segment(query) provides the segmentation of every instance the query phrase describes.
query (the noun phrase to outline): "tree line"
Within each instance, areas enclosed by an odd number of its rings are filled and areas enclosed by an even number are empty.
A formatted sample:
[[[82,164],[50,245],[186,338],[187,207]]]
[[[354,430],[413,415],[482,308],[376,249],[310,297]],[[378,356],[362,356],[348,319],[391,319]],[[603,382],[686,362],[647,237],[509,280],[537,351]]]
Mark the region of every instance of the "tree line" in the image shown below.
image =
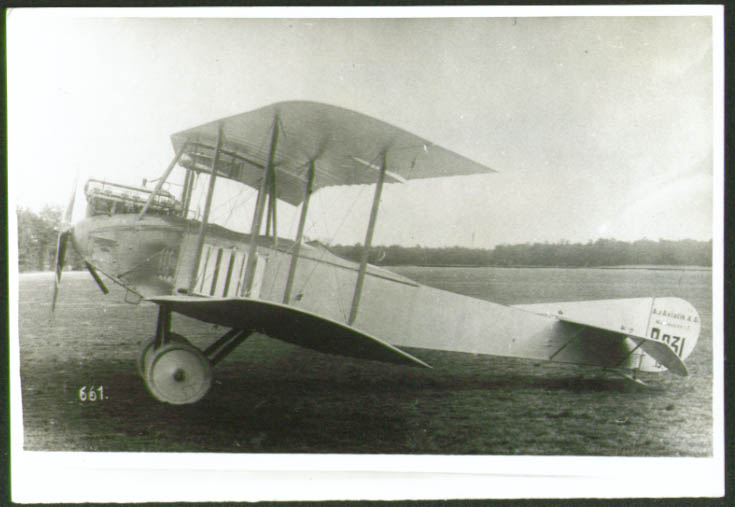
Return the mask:
[[[627,242],[610,239],[599,239],[585,243],[571,243],[567,241],[548,243],[501,244],[491,249],[480,249],[456,246],[436,248],[417,246],[409,247],[397,245],[371,247],[368,258],[370,263],[379,265],[460,266],[548,266],[571,267],[636,265],[677,265],[712,266],[712,241],[680,240],[676,241],[664,240],[653,241],[645,239],[632,242]],[[19,268],[20,272],[54,270],[57,236],[63,213],[61,207],[47,206],[38,212],[22,207],[16,210],[18,221],[18,252]],[[362,249],[361,244],[329,246],[330,250],[341,257],[359,261]],[[83,261],[69,245],[65,265],[73,269],[83,269]]]
[[[367,261],[373,264],[393,266],[404,265],[435,266],[543,266],[570,267],[643,265],[712,266],[712,241],[680,240],[662,240],[654,241],[646,239],[630,242],[607,239],[599,239],[585,243],[572,243],[565,241],[550,243],[501,244],[491,249],[480,249],[455,246],[451,247],[431,248],[418,246],[408,247],[396,245],[371,247]],[[359,262],[362,249],[360,244],[350,245],[338,245],[329,247],[335,254]]]
[[[18,267],[21,272],[54,270],[58,233],[62,220],[63,211],[60,207],[52,206],[45,206],[41,211],[37,212],[27,208],[20,207],[16,209],[18,236]],[[65,265],[73,269],[83,269],[83,262],[69,242],[65,257]]]

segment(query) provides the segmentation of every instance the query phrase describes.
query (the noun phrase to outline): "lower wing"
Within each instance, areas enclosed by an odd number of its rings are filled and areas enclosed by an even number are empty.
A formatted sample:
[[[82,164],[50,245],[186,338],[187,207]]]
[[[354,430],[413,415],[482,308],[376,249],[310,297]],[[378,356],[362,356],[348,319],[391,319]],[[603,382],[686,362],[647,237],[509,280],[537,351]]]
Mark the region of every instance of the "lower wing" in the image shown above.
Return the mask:
[[[262,333],[270,337],[322,352],[359,358],[406,365],[430,367],[428,364],[400,349],[375,337],[348,326],[300,309],[262,300],[226,298],[202,298],[190,296],[161,296],[147,299],[157,304],[166,306],[172,311],[206,322],[233,328]]]

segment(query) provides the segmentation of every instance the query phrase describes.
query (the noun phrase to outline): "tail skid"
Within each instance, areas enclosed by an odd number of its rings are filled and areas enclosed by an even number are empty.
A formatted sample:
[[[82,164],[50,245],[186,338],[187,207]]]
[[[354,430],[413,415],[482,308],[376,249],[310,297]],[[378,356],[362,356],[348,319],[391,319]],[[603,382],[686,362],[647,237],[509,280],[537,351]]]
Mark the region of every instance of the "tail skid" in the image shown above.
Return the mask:
[[[650,387],[649,385],[641,380],[637,376],[637,370],[633,370],[633,374],[632,375],[625,371],[613,368],[610,368],[605,370],[620,376],[631,382],[641,386]]]

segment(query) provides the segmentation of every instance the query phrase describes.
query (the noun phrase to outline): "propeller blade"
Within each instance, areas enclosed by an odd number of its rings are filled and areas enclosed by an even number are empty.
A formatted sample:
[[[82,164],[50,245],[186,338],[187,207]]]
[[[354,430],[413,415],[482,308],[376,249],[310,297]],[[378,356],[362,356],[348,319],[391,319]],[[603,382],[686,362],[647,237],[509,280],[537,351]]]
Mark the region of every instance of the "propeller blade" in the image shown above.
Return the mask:
[[[64,214],[63,220],[63,224],[66,229],[71,225],[72,216],[75,200],[78,181],[78,175],[74,181],[73,190],[72,188],[71,196]]]
[[[59,291],[66,252],[68,239],[72,232],[72,217],[78,181],[78,174],[75,178],[69,202],[68,203],[59,228],[59,233],[57,241],[57,247],[55,259],[55,271],[54,290],[52,300],[52,311],[54,313]]]
[[[61,278],[67,246],[67,242],[70,234],[70,230],[66,230],[59,233],[57,241],[57,247],[55,259],[55,270],[54,289],[52,301],[52,312],[55,311],[56,303],[61,282]]]

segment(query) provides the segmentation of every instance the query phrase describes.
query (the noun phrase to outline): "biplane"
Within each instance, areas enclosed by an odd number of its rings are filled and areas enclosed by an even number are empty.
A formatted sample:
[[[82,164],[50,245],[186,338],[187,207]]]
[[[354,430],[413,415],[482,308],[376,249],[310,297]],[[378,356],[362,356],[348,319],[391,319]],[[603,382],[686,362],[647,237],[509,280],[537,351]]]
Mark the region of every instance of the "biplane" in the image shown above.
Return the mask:
[[[505,306],[419,284],[406,277],[367,263],[384,184],[418,179],[490,173],[495,171],[385,122],[342,108],[314,102],[293,101],[279,103],[172,134],[174,157],[153,188],[125,186],[93,179],[86,183],[87,217],[72,226],[69,207],[58,241],[53,303],[55,307],[69,239],[102,291],[108,293],[101,275],[125,288],[128,295],[159,305],[155,332],[140,349],[138,368],[148,390],[158,400],[173,404],[195,403],[207,393],[213,381],[212,367],[255,333],[326,353],[426,368],[430,366],[418,357],[422,348],[597,366],[618,372],[635,381],[638,372],[668,371],[687,376],[685,361],[697,343],[701,322],[694,306],[673,296]],[[360,263],[341,258],[320,243],[304,241],[304,228],[311,196],[322,188],[342,185],[372,185],[374,192]],[[258,190],[249,235],[209,222],[216,182],[224,178]],[[223,327],[227,331],[202,351],[171,327],[173,312]],[[301,208],[295,240],[277,236],[277,214],[279,201]],[[195,182],[207,186],[202,216],[191,216]],[[163,189],[175,167],[185,170],[180,196]]]

